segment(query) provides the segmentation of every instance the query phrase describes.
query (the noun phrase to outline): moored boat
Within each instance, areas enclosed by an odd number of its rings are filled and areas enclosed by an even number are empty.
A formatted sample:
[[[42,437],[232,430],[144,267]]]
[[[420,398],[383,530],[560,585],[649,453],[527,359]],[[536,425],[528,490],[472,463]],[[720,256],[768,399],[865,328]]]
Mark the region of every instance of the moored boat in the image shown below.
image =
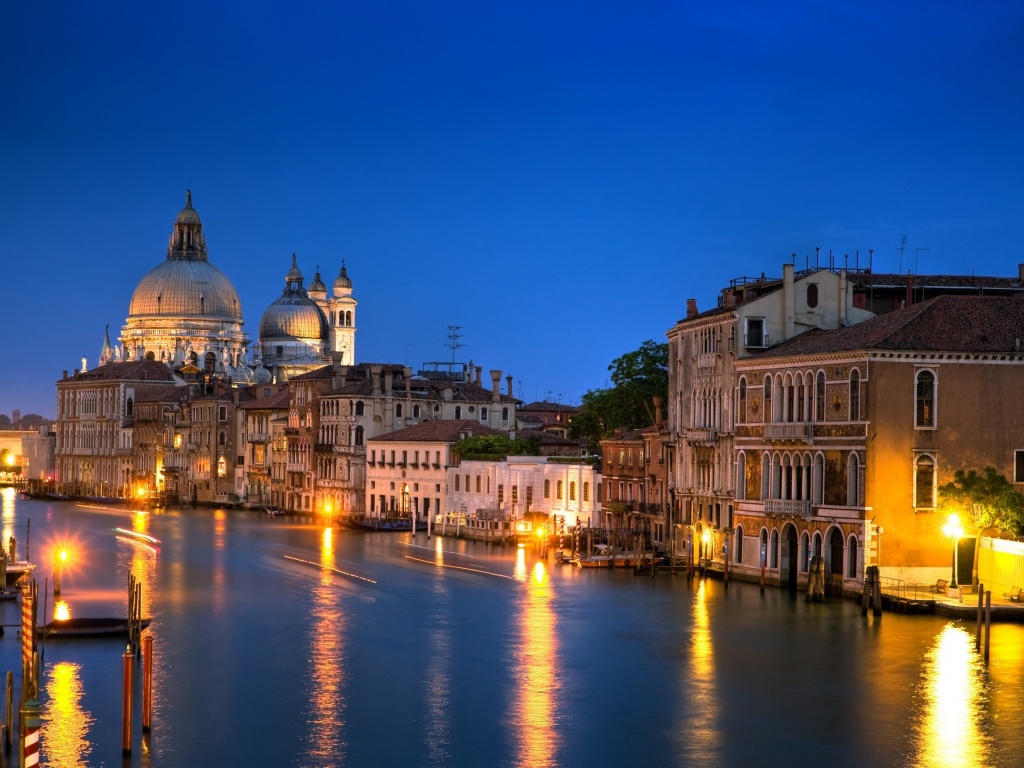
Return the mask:
[[[129,622],[127,618],[111,617],[84,617],[80,618],[70,618],[62,620],[55,620],[36,628],[37,635],[43,637],[79,637],[102,636],[127,636],[129,632]],[[151,623],[151,619],[141,619],[141,628],[145,629]]]
[[[630,567],[638,566],[647,567],[664,561],[664,557],[653,556],[648,553],[639,556],[629,553],[623,553],[614,555],[602,554],[592,555],[588,557],[574,558],[569,561],[573,565],[579,568],[597,568]]]
[[[410,518],[382,518],[349,516],[338,519],[338,523],[340,527],[356,530],[384,532],[408,532],[412,530]],[[416,531],[426,531],[426,521],[417,521]]]
[[[16,587],[29,576],[36,566],[34,563],[23,561],[15,561],[6,563],[5,577],[3,587],[6,591]]]

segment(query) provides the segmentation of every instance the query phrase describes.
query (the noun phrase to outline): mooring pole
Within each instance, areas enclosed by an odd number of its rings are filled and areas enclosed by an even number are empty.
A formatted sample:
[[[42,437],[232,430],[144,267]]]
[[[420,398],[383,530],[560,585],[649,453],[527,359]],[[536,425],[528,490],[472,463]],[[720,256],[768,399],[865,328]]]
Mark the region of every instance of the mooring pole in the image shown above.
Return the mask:
[[[23,703],[20,709],[22,728],[21,751],[21,765],[25,768],[33,768],[39,764],[39,728],[41,724],[41,706],[33,695]]]
[[[978,601],[976,624],[976,639],[975,646],[976,652],[979,652],[981,648],[981,640],[984,596],[985,592],[983,584],[979,584]]]
[[[985,608],[985,633],[984,656],[984,660],[987,665],[990,654],[991,617],[991,591],[987,591],[985,598],[986,605]]]
[[[151,729],[152,693],[153,669],[153,639],[152,634],[147,633],[143,641],[144,645],[144,657],[143,672],[144,676],[143,687],[143,696],[142,729],[143,733],[149,733]]]
[[[131,729],[133,682],[133,655],[129,646],[123,655],[123,690],[122,755],[131,755]]]
[[[13,687],[14,683],[13,672],[8,669],[6,677],[6,697],[4,749],[5,753],[9,752],[12,745],[13,698]]]

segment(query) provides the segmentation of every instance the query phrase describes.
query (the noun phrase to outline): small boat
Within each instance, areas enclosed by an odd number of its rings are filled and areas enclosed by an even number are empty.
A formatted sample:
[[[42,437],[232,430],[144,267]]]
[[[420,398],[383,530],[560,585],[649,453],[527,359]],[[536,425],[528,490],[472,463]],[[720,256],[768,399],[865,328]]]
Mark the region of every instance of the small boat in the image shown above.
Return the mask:
[[[127,618],[109,617],[87,617],[83,618],[72,618],[61,620],[55,620],[36,628],[37,637],[81,637],[104,636],[127,636],[129,632],[129,622]],[[141,619],[141,626],[144,630],[151,623],[151,619]]]
[[[355,530],[383,532],[408,532],[412,530],[411,520],[407,518],[379,518],[351,516],[340,518],[338,522],[339,526]],[[416,531],[426,531],[426,521],[417,521]]]
[[[162,543],[159,539],[144,533],[122,528],[116,527],[113,530],[117,535],[132,539],[157,547]]]
[[[277,506],[267,506],[265,509],[266,514],[273,516],[280,516],[285,514],[284,510]]]

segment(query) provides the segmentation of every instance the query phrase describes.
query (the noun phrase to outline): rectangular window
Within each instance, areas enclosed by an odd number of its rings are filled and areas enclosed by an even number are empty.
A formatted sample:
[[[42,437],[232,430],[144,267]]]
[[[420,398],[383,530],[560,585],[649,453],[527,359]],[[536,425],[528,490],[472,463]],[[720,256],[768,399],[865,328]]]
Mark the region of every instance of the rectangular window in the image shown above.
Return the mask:
[[[519,490],[518,485],[514,484],[512,487],[511,501],[514,504],[518,503]]]
[[[1014,482],[1019,483],[1024,483],[1024,450],[1015,450],[1015,471]]]
[[[529,484],[526,488],[526,503],[528,508],[532,504],[533,500],[533,486]]]
[[[764,348],[766,345],[765,322],[763,318],[746,318],[745,323],[746,327],[745,332],[745,345],[749,348]]]
[[[497,487],[497,497],[499,508],[502,503],[504,499],[504,485],[499,483]]]

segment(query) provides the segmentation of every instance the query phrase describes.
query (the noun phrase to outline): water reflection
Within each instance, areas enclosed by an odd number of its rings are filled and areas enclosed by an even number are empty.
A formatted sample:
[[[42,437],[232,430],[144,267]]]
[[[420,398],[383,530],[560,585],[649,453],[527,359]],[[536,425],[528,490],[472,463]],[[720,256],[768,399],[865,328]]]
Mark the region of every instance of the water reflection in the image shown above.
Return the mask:
[[[708,581],[700,578],[691,605],[691,631],[689,647],[689,665],[684,665],[682,684],[685,693],[678,698],[685,712],[680,713],[679,721],[686,724],[675,732],[678,753],[688,762],[696,764],[717,764],[721,761],[720,726],[720,716],[716,686],[714,647],[708,608]]]
[[[976,766],[987,765],[990,752],[990,738],[986,732],[987,714],[986,672],[981,658],[974,650],[974,637],[962,628],[949,623],[940,631],[926,656],[922,672],[921,696],[923,703],[918,729],[916,765],[925,767]]]
[[[310,703],[307,719],[309,729],[306,738],[305,765],[317,766],[328,765],[342,766],[346,763],[344,732],[346,705],[343,695],[345,651],[346,618],[341,609],[341,590],[333,582],[339,578],[331,569],[336,568],[336,560],[332,527],[328,526],[322,531],[320,551],[321,579],[313,589],[309,637],[309,665],[307,690]]]
[[[516,744],[516,764],[524,768],[558,765],[557,752],[562,742],[558,728],[559,714],[555,705],[562,689],[556,667],[559,653],[556,616],[552,606],[553,594],[550,576],[544,562],[537,561],[532,568],[527,568],[525,548],[519,547],[514,574],[516,579],[524,582],[525,590],[519,622],[519,642],[514,654],[512,673],[515,699],[512,719],[513,737]]]
[[[452,728],[451,723],[451,644],[447,582],[442,571],[438,569],[433,586],[434,609],[431,614],[429,625],[429,653],[424,683],[426,704],[426,745],[429,765],[446,766],[451,763]],[[444,563],[443,537],[436,537],[434,548],[435,562],[440,565]]]
[[[94,718],[82,708],[83,687],[80,676],[81,668],[79,664],[67,662],[55,663],[46,678],[45,694],[48,702],[40,729],[40,741],[46,753],[46,764],[50,766],[79,766],[87,764],[92,747],[88,737]]]

